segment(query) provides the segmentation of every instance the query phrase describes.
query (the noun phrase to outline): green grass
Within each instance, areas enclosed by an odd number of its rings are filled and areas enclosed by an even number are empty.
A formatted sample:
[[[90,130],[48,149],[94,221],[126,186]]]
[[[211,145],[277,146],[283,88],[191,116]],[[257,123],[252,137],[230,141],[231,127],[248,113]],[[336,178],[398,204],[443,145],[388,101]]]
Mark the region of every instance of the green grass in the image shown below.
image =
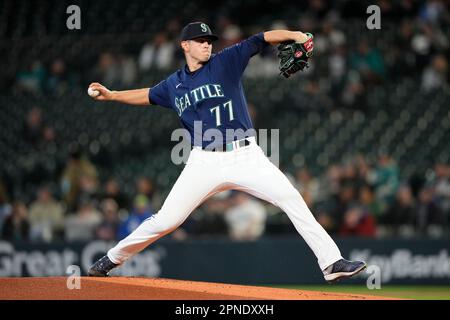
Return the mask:
[[[283,285],[270,285],[273,287],[292,289],[316,291],[330,292],[359,294],[400,298],[424,300],[450,300],[450,286],[437,286],[417,285],[413,286],[403,285],[404,286],[396,285],[382,285],[380,289],[369,290],[366,286],[356,285],[347,285],[334,284],[330,285]]]

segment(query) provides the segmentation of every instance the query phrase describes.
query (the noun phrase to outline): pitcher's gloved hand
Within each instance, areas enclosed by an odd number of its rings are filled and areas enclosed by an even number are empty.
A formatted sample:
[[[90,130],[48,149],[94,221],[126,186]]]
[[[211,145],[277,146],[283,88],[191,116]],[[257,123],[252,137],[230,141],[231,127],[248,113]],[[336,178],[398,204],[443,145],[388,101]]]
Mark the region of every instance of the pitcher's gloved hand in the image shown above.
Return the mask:
[[[309,39],[303,43],[299,43],[292,41],[284,42],[278,45],[278,57],[280,60],[279,68],[280,72],[284,77],[289,78],[293,74],[299,71],[303,71],[304,69],[309,67],[308,61],[313,54],[313,50],[314,46],[313,41],[313,34],[307,33]]]

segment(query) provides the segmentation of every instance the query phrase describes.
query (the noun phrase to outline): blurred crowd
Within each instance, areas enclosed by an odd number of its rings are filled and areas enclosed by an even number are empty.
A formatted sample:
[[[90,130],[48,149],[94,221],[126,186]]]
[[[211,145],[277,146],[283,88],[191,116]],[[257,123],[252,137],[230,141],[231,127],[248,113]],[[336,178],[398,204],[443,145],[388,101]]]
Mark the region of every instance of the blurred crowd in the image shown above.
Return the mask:
[[[325,175],[321,178],[317,179],[311,176],[306,169],[301,169],[297,174],[296,181],[306,201],[316,216],[318,220],[329,232],[345,236],[405,236],[421,236],[440,237],[448,234],[450,207],[450,165],[439,163],[427,170],[424,176],[417,174],[404,181],[399,179],[399,169],[394,159],[386,154],[380,154],[377,163],[371,164],[361,155],[356,156],[353,160],[343,165],[333,165],[329,167]]]
[[[315,35],[315,55],[321,58],[313,59],[310,68],[302,76],[306,85],[301,89],[312,98],[321,100],[324,105],[356,106],[364,109],[366,94],[370,89],[387,81],[395,81],[402,77],[411,77],[420,79],[423,91],[438,89],[448,84],[450,71],[448,64],[450,56],[450,44],[447,30],[450,24],[450,15],[446,2],[441,0],[419,1],[410,0],[394,1],[379,0],[374,3],[380,7],[382,20],[381,29],[371,31],[366,28],[364,19],[352,19],[345,16],[349,8],[344,7],[337,10],[324,0],[311,0],[307,10],[297,19],[284,21],[278,20],[263,26],[257,24],[240,26],[238,17],[233,17],[225,13],[220,15],[213,21],[204,18],[221,38],[213,46],[214,53],[234,44],[255,33],[271,29],[282,29],[310,31]],[[15,87],[23,90],[53,94],[61,94],[70,87],[78,84],[84,87],[93,79],[113,88],[131,87],[146,75],[155,71],[166,73],[173,71],[184,64],[184,57],[179,47],[179,33],[184,24],[177,18],[173,18],[167,22],[166,26],[143,43],[138,51],[133,52],[127,49],[115,50],[106,49],[98,54],[94,67],[90,64],[84,68],[72,67],[75,61],[67,61],[62,57],[56,57],[46,61],[37,60],[30,62],[26,68],[18,70],[15,81]],[[244,76],[255,78],[278,77],[278,61],[275,49],[269,48],[256,57],[255,55]]]
[[[274,20],[265,25],[243,23],[244,16],[233,16],[217,8],[218,15],[211,21],[201,16],[195,17],[208,23],[221,38],[213,46],[214,53],[262,30],[282,29],[310,31],[314,34],[316,59],[312,59],[311,67],[301,76],[300,89],[309,101],[318,101],[323,108],[355,107],[364,109],[367,103],[367,93],[378,86],[405,78],[418,80],[424,93],[448,86],[450,75],[450,41],[448,31],[450,20],[447,2],[442,0],[417,1],[411,0],[390,1],[384,0],[372,1],[381,8],[381,30],[364,30],[366,16],[354,18],[351,14],[352,5],[358,6],[358,1],[347,1],[347,6],[334,8],[331,1],[310,0],[304,13],[284,21]],[[376,162],[359,154],[344,163],[331,164],[320,176],[315,176],[305,167],[290,175],[286,172],[319,222],[331,235],[377,237],[397,236],[404,237],[422,236],[439,237],[448,235],[450,222],[450,164],[436,162],[433,168],[422,168],[418,174],[402,179],[396,161],[388,154],[380,154]],[[0,177],[0,238],[12,241],[50,242],[56,241],[120,240],[131,232],[144,220],[156,213],[165,199],[151,176],[136,177],[133,193],[125,192],[114,173],[100,175],[98,166],[80,149],[74,148],[67,156],[64,166],[53,176],[42,170],[27,176],[27,183],[33,185],[31,198],[15,198],[12,191],[14,187]],[[113,89],[132,88],[152,72],[169,73],[183,65],[184,59],[177,39],[184,22],[174,17],[159,32],[140,42],[137,50],[120,50],[104,49],[94,58],[94,65],[85,62],[82,67],[75,61],[81,57],[53,56],[46,60],[37,59],[23,65],[16,72],[13,87],[18,90],[38,94],[63,96],[69,89],[78,86],[85,88],[89,82],[98,81]],[[236,240],[254,240],[264,236],[295,233],[292,223],[279,209],[243,193],[232,191],[219,194],[208,200],[178,229],[171,236],[179,240],[211,234],[227,236]],[[41,107],[33,107],[24,119],[22,137],[31,147],[42,150],[57,149],[58,131],[44,123]],[[244,77],[260,79],[278,77],[278,60],[273,47],[252,58]],[[50,178],[53,183],[41,184]]]
[[[77,241],[86,241],[94,239],[112,240],[121,239],[128,235],[144,220],[154,214],[155,206],[160,202],[152,180],[147,177],[139,177],[136,181],[136,194],[130,197],[122,192],[118,182],[113,176],[100,184],[98,171],[95,165],[78,150],[74,150],[69,156],[61,177],[56,185],[45,184],[37,187],[35,196],[29,201],[11,199],[4,185],[0,183],[0,221],[1,239],[16,241],[48,242],[56,240]]]
[[[450,223],[450,164],[439,163],[426,171],[425,175],[415,175],[404,181],[399,178],[399,170],[394,158],[381,153],[376,163],[371,163],[361,154],[344,163],[331,165],[322,176],[315,177],[305,168],[299,168],[295,175],[286,174],[298,190],[320,224],[332,235],[372,237],[414,237],[421,236],[437,238],[448,235]],[[69,156],[57,184],[37,186],[35,196],[29,201],[10,198],[7,188],[0,182],[0,222],[1,238],[10,241],[48,242],[57,240],[72,241],[86,241],[97,239],[112,241],[122,239],[130,233],[144,220],[155,214],[164,200],[151,177],[138,177],[135,182],[135,190],[131,195],[124,193],[119,182],[113,175],[104,180],[100,179],[96,166],[79,150],[74,150]],[[178,240],[209,235],[229,236],[233,240],[254,241],[262,236],[285,235],[295,232],[286,215],[278,208],[244,193],[235,191],[227,191],[219,194],[203,203],[186,222],[170,236]]]

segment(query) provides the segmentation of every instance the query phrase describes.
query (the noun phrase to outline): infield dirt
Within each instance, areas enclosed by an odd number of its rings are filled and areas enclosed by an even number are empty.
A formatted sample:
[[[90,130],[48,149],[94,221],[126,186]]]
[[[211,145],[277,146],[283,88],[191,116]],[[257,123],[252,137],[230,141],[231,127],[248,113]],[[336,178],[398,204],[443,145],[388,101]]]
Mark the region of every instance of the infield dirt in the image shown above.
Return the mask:
[[[112,277],[106,278],[100,278],[80,277],[80,289],[68,290],[66,277],[36,277],[34,278],[0,278],[0,300],[390,300],[390,298],[375,296],[345,293],[324,292],[239,285],[155,278]]]

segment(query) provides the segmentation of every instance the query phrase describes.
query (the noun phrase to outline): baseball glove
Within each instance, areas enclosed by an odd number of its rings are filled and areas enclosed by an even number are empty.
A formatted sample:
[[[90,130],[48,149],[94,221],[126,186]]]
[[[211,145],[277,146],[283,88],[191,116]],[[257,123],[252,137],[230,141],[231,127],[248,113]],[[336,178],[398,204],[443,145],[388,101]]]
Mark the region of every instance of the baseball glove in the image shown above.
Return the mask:
[[[299,71],[303,71],[304,69],[309,67],[308,61],[313,53],[313,35],[309,33],[306,34],[310,37],[307,41],[303,43],[299,43],[292,41],[284,42],[278,45],[278,57],[280,60],[279,68],[280,72],[284,77],[289,78],[293,74]]]

